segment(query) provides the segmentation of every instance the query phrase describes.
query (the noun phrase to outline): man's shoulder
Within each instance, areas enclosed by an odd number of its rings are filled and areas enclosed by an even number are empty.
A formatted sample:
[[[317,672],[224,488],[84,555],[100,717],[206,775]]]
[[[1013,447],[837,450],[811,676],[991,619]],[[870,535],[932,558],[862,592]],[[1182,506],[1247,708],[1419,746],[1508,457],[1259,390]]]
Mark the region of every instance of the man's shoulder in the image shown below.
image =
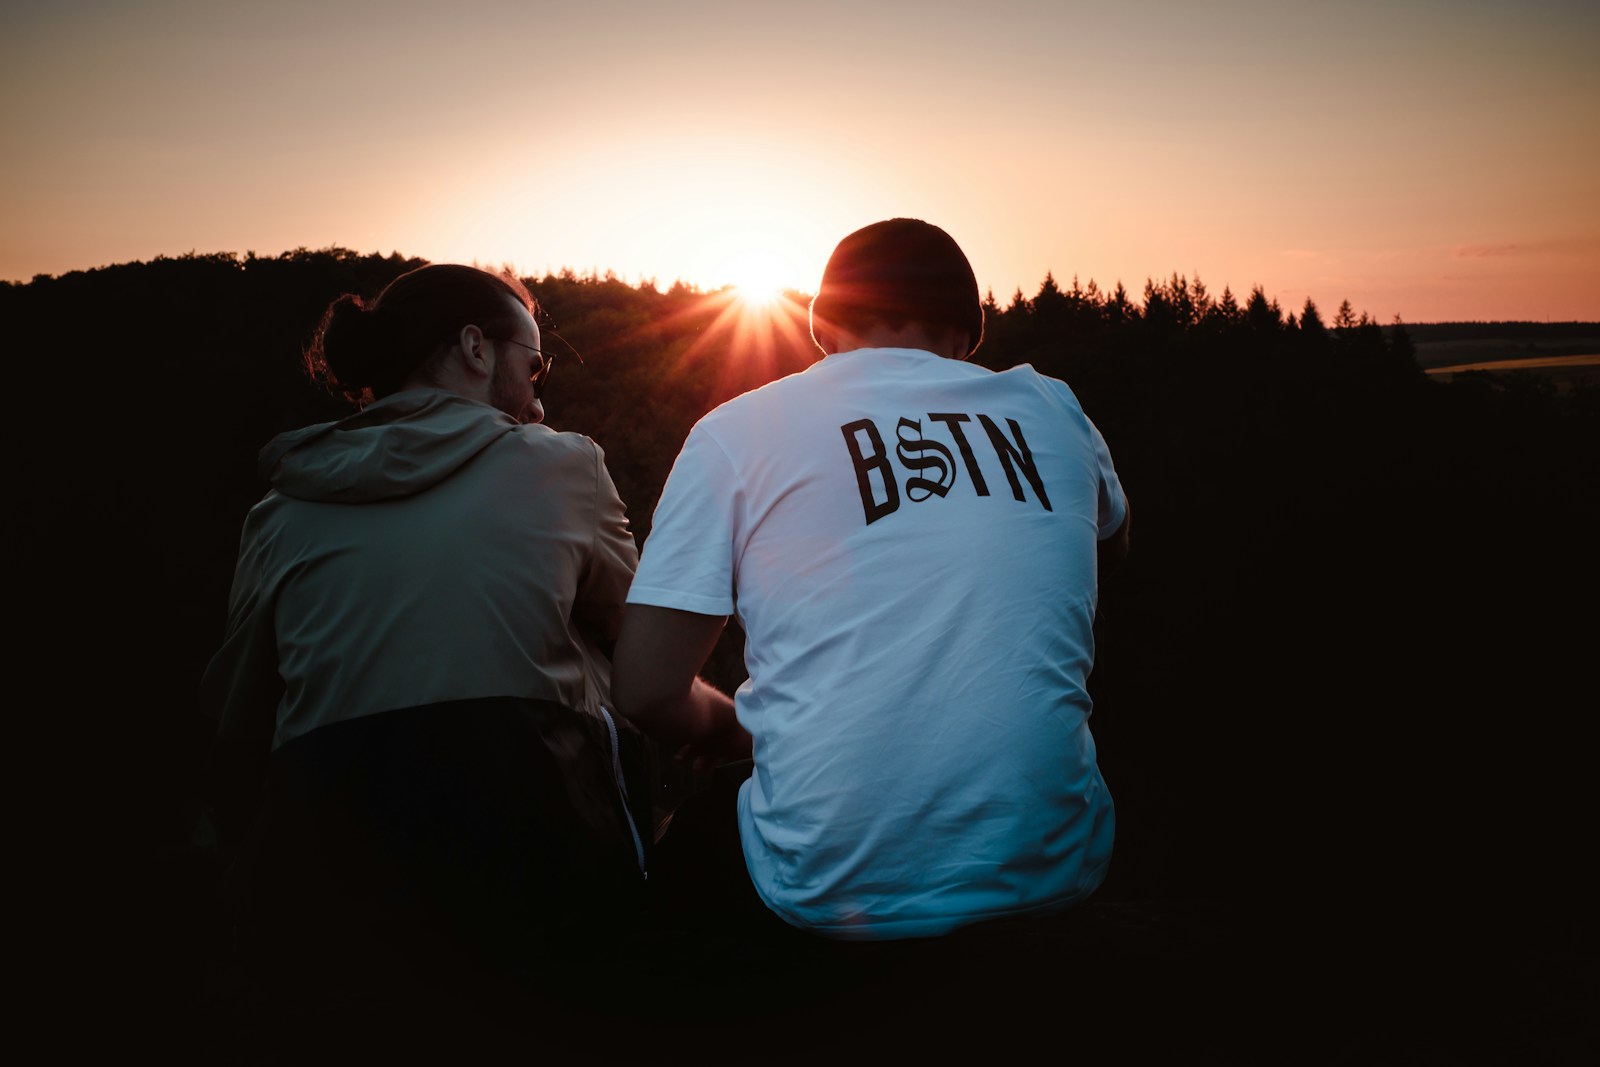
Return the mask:
[[[1072,395],[1070,388],[1064,380],[1042,373],[1030,363],[1019,363],[1009,367],[992,369],[991,372],[998,381],[1007,381],[1020,388],[1032,388],[1054,395]]]
[[[592,461],[601,451],[600,446],[591,438],[580,432],[554,429],[542,424],[526,424],[517,427],[513,432],[507,435],[507,442],[512,446],[548,459],[566,459],[574,461]]]
[[[1080,401],[1068,383],[1061,379],[1042,373],[1030,364],[1024,363],[993,372],[993,379],[997,386],[1008,387],[1018,395],[1077,416],[1083,415]]]
[[[1027,362],[998,370],[967,362],[940,361],[941,374],[930,380],[900,378],[879,379],[877,370],[859,361],[825,360],[747,392],[717,405],[696,423],[695,431],[722,441],[753,433],[760,435],[776,421],[786,421],[793,413],[823,407],[839,393],[842,383],[858,388],[865,387],[888,398],[903,390],[911,397],[922,387],[946,392],[977,387],[992,396],[1005,395],[1080,416],[1083,412],[1076,395],[1065,381],[1043,374]]]
[[[815,373],[820,363],[805,370],[786,375],[720,403],[698,419],[692,431],[715,436],[739,432],[743,429],[758,428],[779,413],[793,408],[804,394],[817,387],[819,380]]]

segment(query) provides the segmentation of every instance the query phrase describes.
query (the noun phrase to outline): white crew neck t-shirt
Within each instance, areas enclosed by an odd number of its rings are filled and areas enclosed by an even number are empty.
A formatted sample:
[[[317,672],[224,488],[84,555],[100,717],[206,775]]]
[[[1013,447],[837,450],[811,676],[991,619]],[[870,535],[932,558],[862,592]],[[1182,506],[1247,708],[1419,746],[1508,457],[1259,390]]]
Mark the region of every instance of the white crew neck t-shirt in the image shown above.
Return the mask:
[[[628,601],[738,619],[746,632],[747,681],[736,694],[736,713],[754,739],[755,771],[740,793],[738,817],[747,867],[762,900],[789,923],[840,938],[928,937],[981,919],[1061,908],[1091,893],[1104,878],[1113,840],[1113,806],[1096,763],[1086,682],[1093,660],[1097,541],[1118,530],[1126,503],[1104,442],[1067,386],[1024,365],[1000,373],[913,349],[863,349],[839,354],[720,406],[693,427],[665,487]]]

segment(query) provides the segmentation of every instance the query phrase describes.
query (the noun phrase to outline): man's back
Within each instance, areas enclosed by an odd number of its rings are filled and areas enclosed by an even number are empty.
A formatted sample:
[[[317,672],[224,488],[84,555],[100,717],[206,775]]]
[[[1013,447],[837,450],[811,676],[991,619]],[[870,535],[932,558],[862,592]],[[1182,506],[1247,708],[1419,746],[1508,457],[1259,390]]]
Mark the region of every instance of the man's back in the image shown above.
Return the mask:
[[[284,435],[268,447],[262,467],[275,489],[250,513],[243,541],[259,625],[272,626],[278,671],[293,682],[279,711],[276,745],[336,721],[444,700],[513,695],[548,700],[595,715],[606,696],[595,680],[609,669],[594,643],[613,637],[636,558],[633,541],[598,448],[585,437],[517,423],[498,410],[435,390],[414,390],[377,401],[360,417]]]
[[[1065,906],[1099,885],[1112,845],[1112,806],[1096,767],[1084,684],[1092,662],[1096,542],[1123,522],[1123,498],[1102,443],[1066,386],[1023,367],[1000,374],[909,348],[837,352],[809,370],[723,405],[696,426],[669,481],[630,601],[715,615],[736,611],[747,633],[748,682],[737,695],[738,719],[753,737],[756,771],[739,798],[740,828],[752,880],[768,906],[791,922],[836,936],[922,936],[986,917]]]
[[[296,998],[323,975],[338,976],[329,996],[363,986],[390,991],[465,977],[460,970],[565,981],[599,939],[629,929],[643,889],[644,850],[626,801],[649,793],[623,789],[628,738],[605,711],[609,671],[604,646],[616,637],[637,555],[624,510],[593,441],[539,427],[550,369],[527,288],[515,279],[455,264],[433,264],[400,275],[372,301],[349,293],[329,305],[305,359],[315,378],[359,404],[357,413],[277,437],[262,453],[262,471],[273,488],[244,524],[225,638],[202,680],[201,701],[219,723],[208,769],[223,846],[247,859],[245,922]]]

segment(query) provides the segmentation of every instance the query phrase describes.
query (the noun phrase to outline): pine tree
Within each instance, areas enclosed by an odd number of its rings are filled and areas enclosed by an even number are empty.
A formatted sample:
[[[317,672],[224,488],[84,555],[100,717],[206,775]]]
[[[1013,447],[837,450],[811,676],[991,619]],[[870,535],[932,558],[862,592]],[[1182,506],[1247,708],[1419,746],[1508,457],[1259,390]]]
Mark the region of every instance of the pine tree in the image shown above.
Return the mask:
[[[1326,335],[1326,327],[1313,300],[1309,296],[1305,302],[1300,318],[1300,325],[1301,331],[1309,336],[1322,337]]]
[[[1245,309],[1245,317],[1250,326],[1259,331],[1278,331],[1282,325],[1280,311],[1275,301],[1269,302],[1261,288],[1258,284],[1252,290]]]

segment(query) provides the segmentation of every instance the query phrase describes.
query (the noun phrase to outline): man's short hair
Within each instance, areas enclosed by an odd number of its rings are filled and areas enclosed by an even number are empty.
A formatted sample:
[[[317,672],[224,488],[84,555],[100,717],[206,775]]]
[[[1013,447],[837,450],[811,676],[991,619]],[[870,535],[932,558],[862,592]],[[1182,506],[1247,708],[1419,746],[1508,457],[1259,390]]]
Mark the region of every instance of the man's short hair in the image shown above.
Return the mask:
[[[914,322],[933,329],[950,328],[969,337],[968,356],[977,349],[983,335],[983,312],[975,275],[965,254],[947,231],[921,220],[900,217],[868,225],[842,239],[830,257],[811,307],[812,336],[818,343],[818,324],[859,334],[875,323],[895,329]]]

